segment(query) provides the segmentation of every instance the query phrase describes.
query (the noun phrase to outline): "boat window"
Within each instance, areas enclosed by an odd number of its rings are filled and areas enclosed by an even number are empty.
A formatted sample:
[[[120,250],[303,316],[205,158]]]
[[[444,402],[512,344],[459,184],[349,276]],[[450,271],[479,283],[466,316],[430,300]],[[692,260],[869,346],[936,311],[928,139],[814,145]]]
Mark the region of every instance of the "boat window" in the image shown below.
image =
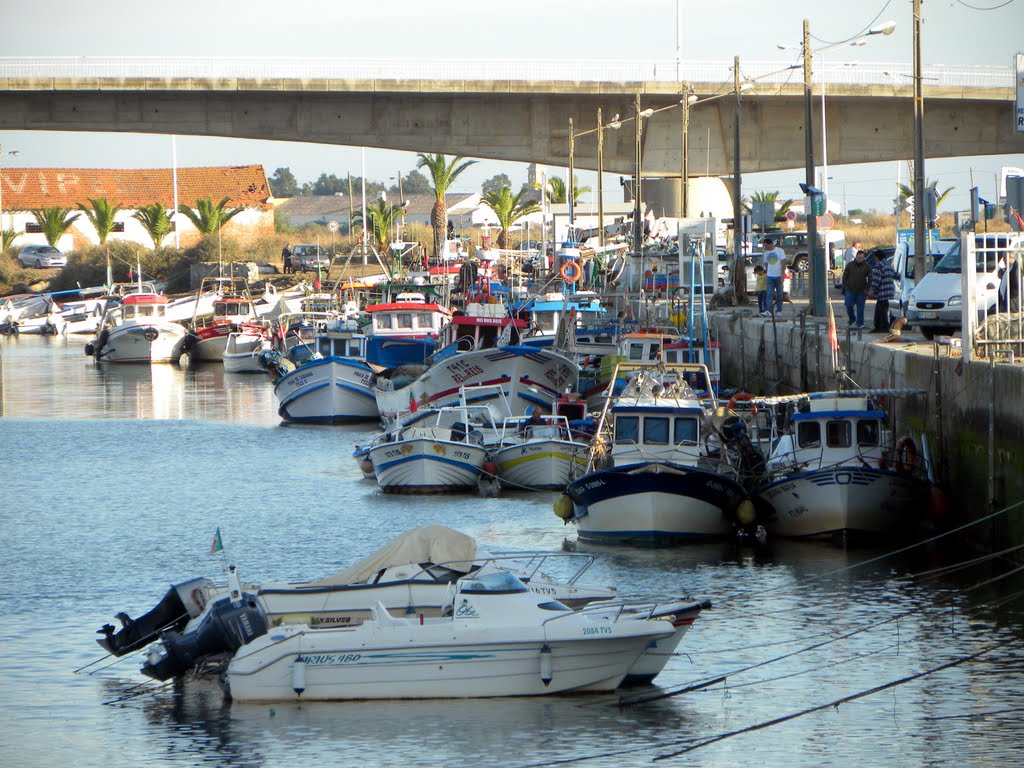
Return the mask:
[[[676,417],[674,427],[674,444],[681,444],[688,443],[692,444],[698,442],[698,423],[696,419],[690,418]]]
[[[412,319],[412,313],[399,313],[397,316],[397,326],[403,328],[413,328]]]
[[[812,447],[819,447],[821,444],[821,439],[820,424],[812,421],[799,422],[797,429],[797,436],[799,447],[803,448]]]
[[[517,593],[528,592],[527,588],[520,579],[510,572],[502,571],[476,575],[471,578],[467,577],[461,580],[461,593]]]
[[[223,304],[217,304],[214,308],[214,314],[217,316],[222,316],[228,314],[227,309],[228,309],[227,305]]]
[[[629,344],[628,359],[632,361],[643,359],[643,344]]]
[[[669,417],[653,417],[649,416],[644,418],[644,442],[648,444],[668,444],[669,430]]]
[[[329,338],[320,338],[318,341],[318,351],[321,356],[328,357],[332,355],[332,340]]]
[[[380,329],[392,329],[392,316],[388,314],[380,314],[375,316],[376,327]]]
[[[670,364],[682,362],[678,358],[679,350],[672,349],[665,351],[665,362]]]
[[[826,443],[828,447],[835,448],[843,448],[851,446],[851,423],[845,420],[831,420],[826,423]]]
[[[649,350],[648,355],[648,359],[653,361],[658,359],[660,355],[660,351],[661,347],[660,344],[652,344]]]
[[[616,443],[637,443],[639,436],[639,417],[635,416],[617,416],[615,422],[614,434]]]
[[[359,340],[354,339],[349,341],[348,350],[347,356],[353,357],[357,357],[362,356],[361,344]]]
[[[857,442],[858,446],[875,446],[879,444],[879,421],[872,419],[870,420],[858,420],[857,425]]]

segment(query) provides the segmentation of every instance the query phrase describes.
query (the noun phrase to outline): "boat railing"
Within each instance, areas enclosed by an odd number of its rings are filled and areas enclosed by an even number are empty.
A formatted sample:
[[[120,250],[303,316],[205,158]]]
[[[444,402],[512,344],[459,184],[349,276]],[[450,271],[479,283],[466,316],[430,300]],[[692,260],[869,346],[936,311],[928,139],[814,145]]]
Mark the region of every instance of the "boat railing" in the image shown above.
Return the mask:
[[[425,564],[410,578],[410,582],[421,576],[434,577],[430,569],[443,568],[467,574],[480,571],[490,566],[498,570],[511,571],[522,579],[531,580],[539,574],[548,578],[552,577],[543,571],[544,568],[565,568],[569,574],[558,582],[564,584],[574,586],[596,560],[596,556],[583,553],[561,552],[541,552],[526,550],[481,555],[478,553],[467,571],[467,560],[456,560]]]

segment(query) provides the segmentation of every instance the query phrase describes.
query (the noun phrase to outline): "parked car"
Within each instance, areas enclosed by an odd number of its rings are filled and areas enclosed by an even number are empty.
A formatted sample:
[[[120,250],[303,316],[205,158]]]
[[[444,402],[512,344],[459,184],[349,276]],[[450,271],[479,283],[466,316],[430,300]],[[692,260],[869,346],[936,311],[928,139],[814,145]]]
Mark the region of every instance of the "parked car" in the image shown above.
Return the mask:
[[[325,271],[330,269],[331,258],[328,252],[319,245],[309,244],[298,244],[291,247],[291,266],[294,271],[314,271],[318,269]]]
[[[21,249],[18,258],[21,267],[47,268],[64,267],[67,263],[67,257],[55,247],[48,245],[27,245]]]

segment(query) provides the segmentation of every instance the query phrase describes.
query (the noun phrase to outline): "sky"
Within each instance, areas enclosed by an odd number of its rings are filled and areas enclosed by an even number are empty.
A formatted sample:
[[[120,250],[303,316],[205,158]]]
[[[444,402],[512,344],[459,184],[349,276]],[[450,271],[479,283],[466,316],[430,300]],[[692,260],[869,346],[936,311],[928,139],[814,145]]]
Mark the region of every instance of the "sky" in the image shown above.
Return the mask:
[[[888,19],[898,26],[890,36],[873,36],[865,46],[829,54],[829,58],[908,64],[913,57],[912,0],[866,0],[860,4],[836,0],[769,2],[762,0],[647,0],[643,4],[608,0],[521,0],[512,6],[469,0],[391,0],[381,5],[340,0],[249,0],[244,4],[181,2],[160,12],[158,22],[136,2],[109,0],[94,8],[69,0],[0,1],[4,37],[2,57],[119,56],[273,57],[437,60],[480,59],[517,60],[612,59],[630,61],[728,61],[777,61],[782,67],[795,62],[796,52],[779,50],[778,44],[800,42],[803,20],[808,18],[814,50],[854,36]],[[1024,0],[923,0],[924,22],[921,35],[923,64],[1012,66],[1016,52],[1024,50]],[[0,130],[4,167],[170,167],[172,142],[165,136]],[[179,136],[174,145],[178,166],[262,164],[268,176],[281,167],[288,167],[299,182],[313,181],[322,173],[361,176],[362,148],[304,143]],[[1024,154],[926,160],[926,175],[942,188],[955,187],[944,208],[965,210],[972,182],[983,196],[993,200],[1002,166],[1024,167]],[[848,208],[891,209],[899,163],[892,162],[828,167],[830,195]],[[366,178],[383,181],[415,169],[415,154],[369,147],[365,150]],[[526,164],[480,161],[460,177],[453,191],[478,192],[483,181],[504,172],[516,189],[526,180]],[[780,191],[782,197],[799,197],[800,170],[743,175],[743,192]],[[596,189],[596,173],[581,169],[578,182]],[[617,177],[606,177],[605,190],[618,189]],[[10,30],[38,30],[32,34],[11,34]],[[898,171],[907,183],[906,164]]]

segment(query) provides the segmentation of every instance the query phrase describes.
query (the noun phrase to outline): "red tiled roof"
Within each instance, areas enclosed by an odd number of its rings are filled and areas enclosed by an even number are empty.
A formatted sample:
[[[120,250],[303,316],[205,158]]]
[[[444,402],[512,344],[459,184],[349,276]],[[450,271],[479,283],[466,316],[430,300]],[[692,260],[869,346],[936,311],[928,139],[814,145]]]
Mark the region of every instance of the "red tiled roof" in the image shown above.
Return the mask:
[[[9,168],[5,167],[1,176],[3,208],[7,211],[27,211],[54,206],[77,209],[80,204],[88,205],[88,200],[104,198],[123,209],[132,210],[158,201],[173,209],[174,197],[173,173],[171,168],[142,169]],[[270,188],[262,165],[233,167],[177,168],[178,203],[194,207],[197,200],[209,197],[215,204],[225,197],[229,198],[227,207],[243,206],[269,209]]]

